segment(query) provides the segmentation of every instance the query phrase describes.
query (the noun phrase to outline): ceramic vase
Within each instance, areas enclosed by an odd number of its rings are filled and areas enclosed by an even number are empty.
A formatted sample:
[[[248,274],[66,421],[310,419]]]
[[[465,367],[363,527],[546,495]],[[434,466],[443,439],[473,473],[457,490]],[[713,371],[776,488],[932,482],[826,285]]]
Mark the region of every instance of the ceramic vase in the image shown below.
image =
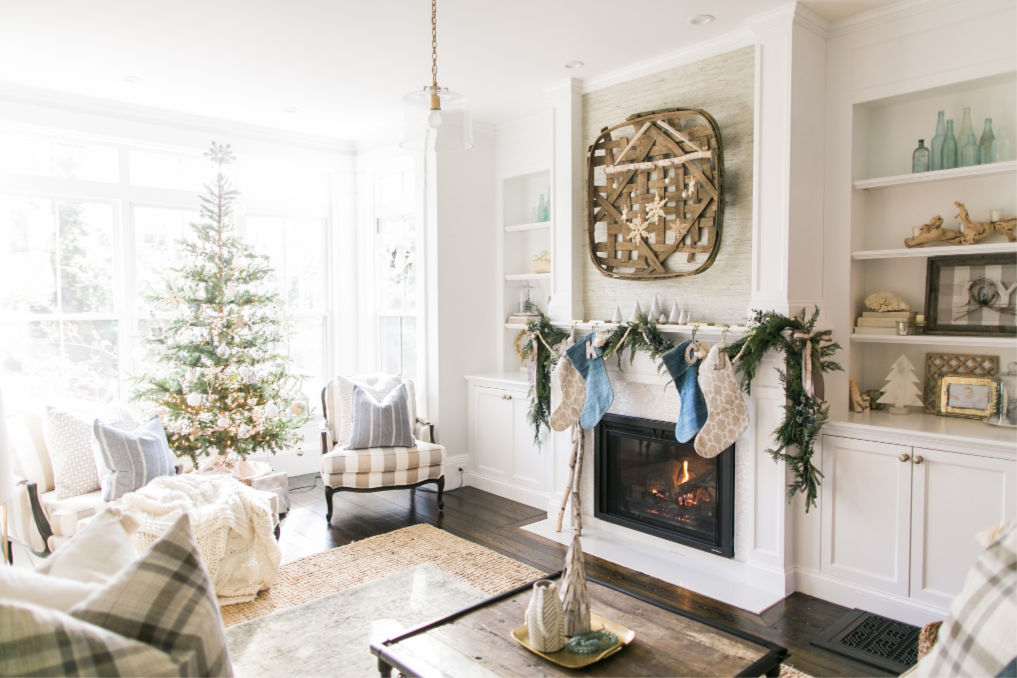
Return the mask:
[[[564,633],[562,604],[558,596],[558,592],[554,583],[549,580],[541,580],[534,583],[533,588],[533,594],[526,612],[526,622],[531,646],[534,650],[547,653],[556,652],[564,646],[566,641]]]

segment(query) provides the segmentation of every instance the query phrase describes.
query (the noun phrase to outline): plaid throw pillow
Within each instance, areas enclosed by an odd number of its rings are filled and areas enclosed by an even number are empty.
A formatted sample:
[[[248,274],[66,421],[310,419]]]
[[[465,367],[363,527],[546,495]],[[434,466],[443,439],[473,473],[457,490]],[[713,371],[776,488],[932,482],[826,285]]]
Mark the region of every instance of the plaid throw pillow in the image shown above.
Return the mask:
[[[178,664],[182,676],[233,676],[215,592],[192,534],[187,514],[182,514],[166,533],[132,564],[123,570],[100,591],[70,611],[72,616],[127,638],[138,641],[164,652]]]
[[[401,384],[387,395],[380,404],[370,392],[355,385],[353,392],[353,417],[350,440],[347,449],[360,449],[376,447],[414,447],[415,443],[410,423],[407,393],[405,385]]]
[[[995,529],[989,538],[990,543],[968,573],[961,591],[951,604],[950,613],[939,631],[938,640],[929,653],[904,675],[913,676],[998,676],[1017,654],[1017,634],[1013,633],[1017,625],[1017,525],[1010,524],[1001,530]]]
[[[163,427],[158,418],[153,418],[131,432],[95,420],[93,425],[95,436],[98,440],[103,462],[105,477],[102,482],[104,501],[112,501],[145,485],[156,477],[175,474],[174,461]]]

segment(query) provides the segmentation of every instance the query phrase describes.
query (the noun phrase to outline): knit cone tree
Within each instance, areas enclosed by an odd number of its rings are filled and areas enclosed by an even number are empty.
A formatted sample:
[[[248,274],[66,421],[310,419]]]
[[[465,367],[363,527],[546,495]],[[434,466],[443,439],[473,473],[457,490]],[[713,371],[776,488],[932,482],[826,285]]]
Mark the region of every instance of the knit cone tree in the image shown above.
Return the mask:
[[[266,257],[258,254],[237,236],[232,214],[238,192],[233,190],[223,168],[235,159],[229,146],[213,143],[206,155],[217,169],[216,179],[200,197],[200,221],[191,225],[193,237],[179,242],[184,263],[172,271],[163,294],[151,297],[158,308],[170,310],[172,318],[157,325],[147,340],[153,371],[142,379],[135,397],[151,404],[165,427],[171,448],[178,455],[188,455],[196,464],[199,457],[219,455],[218,462],[228,463],[257,452],[275,452],[298,442],[298,430],[307,416],[291,412],[301,381],[290,372],[289,359],[279,352],[286,337],[287,322],[277,294],[272,291],[273,272]]]

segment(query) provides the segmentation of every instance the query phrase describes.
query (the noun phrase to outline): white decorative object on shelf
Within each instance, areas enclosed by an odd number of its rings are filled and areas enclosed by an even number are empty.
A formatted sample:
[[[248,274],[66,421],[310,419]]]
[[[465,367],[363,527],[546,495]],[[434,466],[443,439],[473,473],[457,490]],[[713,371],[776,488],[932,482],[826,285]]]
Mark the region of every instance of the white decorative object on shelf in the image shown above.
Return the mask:
[[[681,320],[681,312],[679,309],[677,302],[674,302],[667,321],[670,324],[679,324]]]
[[[657,320],[658,324],[666,324],[667,322],[667,317],[664,313],[660,313],[660,314]]]
[[[629,319],[629,322],[638,322],[643,314],[643,313],[638,301],[636,301]]]
[[[661,313],[661,309],[658,300],[658,298],[655,294],[650,309],[648,313],[648,318],[651,320],[655,320]]]
[[[615,323],[622,323],[622,316],[620,308],[617,304],[614,312],[611,317],[610,322]]]
[[[865,300],[865,305],[869,310],[882,312],[891,311],[910,311],[909,304],[898,295],[890,292],[881,291],[869,295]]]
[[[550,653],[560,651],[565,644],[563,618],[563,609],[556,586],[552,581],[545,579],[533,583],[533,594],[525,615],[531,647],[540,652]]]
[[[893,414],[906,414],[910,412],[908,406],[923,406],[919,384],[919,380],[915,373],[915,368],[903,353],[893,364],[890,371],[885,379],[886,383],[883,390],[883,394],[877,402],[890,405],[888,411]]]

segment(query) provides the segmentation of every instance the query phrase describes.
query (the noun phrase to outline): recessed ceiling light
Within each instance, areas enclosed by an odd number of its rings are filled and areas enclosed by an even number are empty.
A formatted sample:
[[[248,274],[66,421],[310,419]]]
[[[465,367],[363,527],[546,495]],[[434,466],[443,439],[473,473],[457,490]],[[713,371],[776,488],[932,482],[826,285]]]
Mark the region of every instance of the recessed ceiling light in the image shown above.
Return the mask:
[[[142,77],[135,75],[125,75],[122,80],[128,84],[134,84],[138,83],[142,81]]]
[[[700,14],[691,18],[689,22],[694,25],[704,25],[712,22],[716,19],[714,15],[706,14]]]
[[[579,60],[572,60],[565,63],[564,66],[567,69],[577,69],[581,68],[585,65],[583,61]]]
[[[300,112],[300,108],[293,106],[288,106],[283,109],[284,113],[292,114]]]

